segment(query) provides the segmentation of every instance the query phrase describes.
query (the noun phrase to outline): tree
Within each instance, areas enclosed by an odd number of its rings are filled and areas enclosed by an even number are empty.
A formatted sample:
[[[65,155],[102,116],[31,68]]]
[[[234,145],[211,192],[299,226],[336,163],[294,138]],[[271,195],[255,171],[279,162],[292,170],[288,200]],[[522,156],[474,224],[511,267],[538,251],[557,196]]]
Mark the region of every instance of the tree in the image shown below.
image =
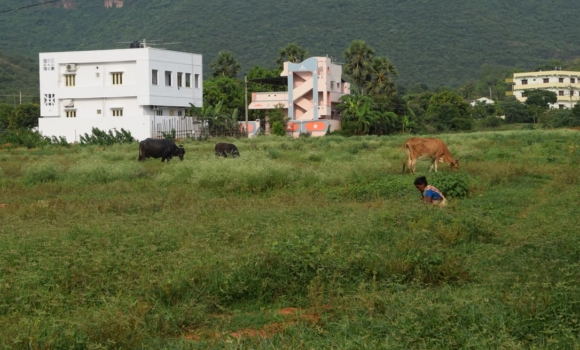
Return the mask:
[[[458,93],[464,98],[467,99],[474,98],[476,95],[476,88],[475,83],[471,82],[468,82],[462,86],[458,89]]]
[[[381,95],[389,97],[396,93],[395,85],[393,81],[392,77],[397,75],[397,72],[395,68],[386,57],[375,57],[372,62],[369,73],[369,79],[366,83],[365,87],[368,94],[373,95]]]
[[[543,109],[549,108],[549,104],[553,104],[557,102],[557,97],[556,93],[551,91],[538,89],[536,90],[524,90],[524,94],[526,98],[525,104],[529,106],[533,105]]]
[[[213,77],[226,77],[235,78],[238,74],[241,68],[239,62],[234,58],[233,54],[229,51],[219,51],[218,55],[210,65],[211,71]]]
[[[283,105],[276,105],[274,110],[270,110],[268,113],[269,122],[271,126],[271,133],[274,135],[283,136],[287,135],[286,131],[288,119],[286,115],[283,110]]]
[[[429,102],[429,107],[426,113],[430,113],[430,110],[439,106],[447,103],[455,107],[460,117],[469,116],[469,104],[460,96],[456,93],[451,91],[445,91],[440,93],[439,93],[432,96]]]
[[[344,65],[344,73],[349,77],[356,87],[359,94],[364,94],[366,83],[370,80],[374,59],[375,50],[363,41],[355,40],[349,46],[344,53],[345,62]]]
[[[306,59],[308,52],[306,50],[295,43],[289,43],[284,47],[279,50],[278,55],[276,62],[279,68],[283,67],[284,62],[288,62],[297,63],[304,61]]]
[[[473,120],[470,116],[469,109],[470,107],[464,99],[456,93],[451,91],[445,91],[432,96],[429,102],[429,106],[426,113],[427,115],[427,120],[429,121],[440,130],[468,130],[472,128]]]
[[[210,133],[217,135],[226,132],[236,132],[240,129],[237,122],[238,112],[236,108],[230,113],[224,110],[222,101],[220,101],[215,105],[204,104],[204,106],[200,108],[190,104],[190,114],[200,119],[206,123]]]
[[[504,114],[506,122],[511,123],[524,123],[532,121],[532,119],[526,105],[520,102],[514,97],[509,97],[499,103],[498,108],[498,114]]]
[[[14,109],[13,105],[9,104],[0,104],[0,130],[4,130],[8,128],[9,126],[10,119],[13,113]]]
[[[224,108],[228,113],[235,109],[244,110],[244,88],[243,83],[236,79],[228,77],[218,77],[216,78],[210,79],[204,82],[204,90],[203,99],[204,105],[214,106],[221,102]]]
[[[537,123],[540,118],[546,113],[549,108],[549,104],[553,104],[557,102],[557,97],[556,93],[551,91],[538,89],[536,90],[525,90],[523,94],[527,97],[525,103],[528,107],[529,113],[533,118],[533,122]]]
[[[340,98],[340,103],[336,109],[342,113],[342,128],[345,130],[350,132],[355,135],[361,135],[368,134],[374,121],[378,117],[376,112],[373,109],[373,100],[368,96],[357,94],[352,95],[345,95]]]
[[[40,105],[33,103],[19,105],[13,110],[9,119],[9,123],[8,127],[11,129],[16,129],[25,128],[29,129],[38,126],[38,120],[40,117]]]
[[[507,85],[505,79],[513,76],[513,73],[521,71],[521,69],[496,65],[484,64],[481,69],[478,80],[475,84],[475,96],[485,96],[495,100],[502,100],[506,97],[505,93],[507,89]]]

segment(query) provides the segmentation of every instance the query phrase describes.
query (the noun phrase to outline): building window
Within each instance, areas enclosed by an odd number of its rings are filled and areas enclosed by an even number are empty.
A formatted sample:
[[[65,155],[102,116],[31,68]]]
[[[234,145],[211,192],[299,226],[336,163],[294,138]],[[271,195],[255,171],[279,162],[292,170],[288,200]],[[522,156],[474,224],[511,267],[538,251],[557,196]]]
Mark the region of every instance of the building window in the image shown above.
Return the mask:
[[[559,78],[559,83],[564,83],[564,78]]]
[[[123,73],[121,72],[114,72],[116,73],[112,73],[112,84],[115,85],[122,85],[123,83]]]
[[[195,74],[194,79],[195,88],[198,89],[200,88],[200,84],[199,80],[200,76],[199,74]]]
[[[69,87],[75,86],[75,75],[73,74],[69,74],[65,75],[65,84],[68,88]]]
[[[171,78],[172,76],[172,72],[170,71],[165,71],[165,85],[168,86],[172,86]]]
[[[543,83],[549,83],[549,78],[543,78]]]
[[[184,86],[183,83],[183,73],[179,72],[177,74],[177,86],[180,87]]]
[[[570,90],[570,96],[574,96],[574,91],[572,90]]]
[[[155,115],[157,116],[161,116],[163,115],[163,111],[160,109],[159,109],[155,111]]]
[[[575,78],[570,78],[570,83],[575,83]]]
[[[185,76],[185,87],[190,88],[191,86],[191,75],[190,73],[186,73]]]
[[[55,104],[55,94],[44,94],[44,105],[47,106],[54,106]]]
[[[100,73],[98,72],[96,72],[95,76],[96,74],[96,78],[99,78],[100,77]]]
[[[102,111],[101,113],[101,109],[98,109],[97,111],[97,115],[101,115]]]
[[[527,79],[523,79],[522,81],[522,85],[527,85],[528,84],[528,80]]]
[[[152,85],[158,85],[158,70],[152,70]]]
[[[563,109],[566,107],[562,104],[559,104],[559,109]]]
[[[169,112],[169,116],[174,116],[174,110],[170,109]]]
[[[181,116],[179,117],[183,116],[183,110],[178,110],[178,116]]]
[[[560,96],[564,96],[564,91],[559,91],[558,94]]]
[[[112,109],[112,116],[115,117],[122,117],[123,115],[123,109],[117,108],[119,109]]]
[[[67,118],[76,118],[76,110],[67,110],[65,111],[66,117]]]
[[[43,59],[43,67],[44,71],[54,71],[54,59],[50,58],[51,59]]]

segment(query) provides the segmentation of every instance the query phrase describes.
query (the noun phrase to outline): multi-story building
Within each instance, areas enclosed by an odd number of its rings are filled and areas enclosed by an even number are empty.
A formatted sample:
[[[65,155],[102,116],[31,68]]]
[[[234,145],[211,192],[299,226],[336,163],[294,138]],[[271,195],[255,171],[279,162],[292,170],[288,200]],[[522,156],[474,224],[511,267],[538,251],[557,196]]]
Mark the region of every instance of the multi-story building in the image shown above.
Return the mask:
[[[302,132],[309,132],[314,136],[323,136],[329,128],[333,130],[341,130],[341,116],[336,110],[336,106],[343,95],[350,94],[350,84],[342,80],[342,66],[331,62],[329,57],[312,57],[300,63],[285,62],[281,77],[287,77],[288,91],[253,93],[249,109],[256,109],[271,110],[277,108],[281,108],[289,119],[287,132],[296,137]]]
[[[39,122],[39,131],[46,136],[65,136],[69,142],[78,141],[84,133],[90,134],[93,127],[108,131],[112,129],[128,129],[136,139],[141,140],[150,137],[159,137],[160,132],[169,132],[182,122],[186,109],[192,104],[201,108],[203,95],[202,78],[202,55],[132,45],[138,48],[110,50],[39,53],[39,63],[41,115]]]
[[[512,90],[506,92],[506,95],[513,96],[521,102],[526,102],[525,91],[528,90],[541,89],[555,92],[557,96],[557,103],[549,105],[552,108],[572,108],[580,99],[580,72],[554,70],[552,71],[526,72],[522,73],[515,73],[513,78],[506,79],[506,83],[512,84]]]

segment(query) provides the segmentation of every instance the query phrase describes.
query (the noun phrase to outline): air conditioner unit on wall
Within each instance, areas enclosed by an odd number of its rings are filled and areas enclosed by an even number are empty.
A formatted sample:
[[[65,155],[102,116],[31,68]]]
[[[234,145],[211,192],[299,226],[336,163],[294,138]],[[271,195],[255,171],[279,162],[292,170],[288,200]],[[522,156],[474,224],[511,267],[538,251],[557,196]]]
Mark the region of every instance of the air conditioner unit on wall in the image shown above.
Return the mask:
[[[74,64],[70,63],[72,64],[67,64],[66,66],[66,70],[70,72],[76,71],[78,67],[77,68],[77,64]]]

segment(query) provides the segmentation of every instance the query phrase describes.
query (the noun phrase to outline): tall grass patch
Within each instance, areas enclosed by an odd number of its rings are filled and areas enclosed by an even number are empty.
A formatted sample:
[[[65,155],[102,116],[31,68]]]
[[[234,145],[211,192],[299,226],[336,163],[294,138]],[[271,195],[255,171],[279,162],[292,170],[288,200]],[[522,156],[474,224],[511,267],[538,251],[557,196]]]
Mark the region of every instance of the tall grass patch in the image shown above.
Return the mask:
[[[25,184],[30,186],[44,183],[55,182],[60,180],[64,178],[65,174],[65,169],[57,163],[51,162],[47,160],[43,161],[24,166],[22,181]]]

